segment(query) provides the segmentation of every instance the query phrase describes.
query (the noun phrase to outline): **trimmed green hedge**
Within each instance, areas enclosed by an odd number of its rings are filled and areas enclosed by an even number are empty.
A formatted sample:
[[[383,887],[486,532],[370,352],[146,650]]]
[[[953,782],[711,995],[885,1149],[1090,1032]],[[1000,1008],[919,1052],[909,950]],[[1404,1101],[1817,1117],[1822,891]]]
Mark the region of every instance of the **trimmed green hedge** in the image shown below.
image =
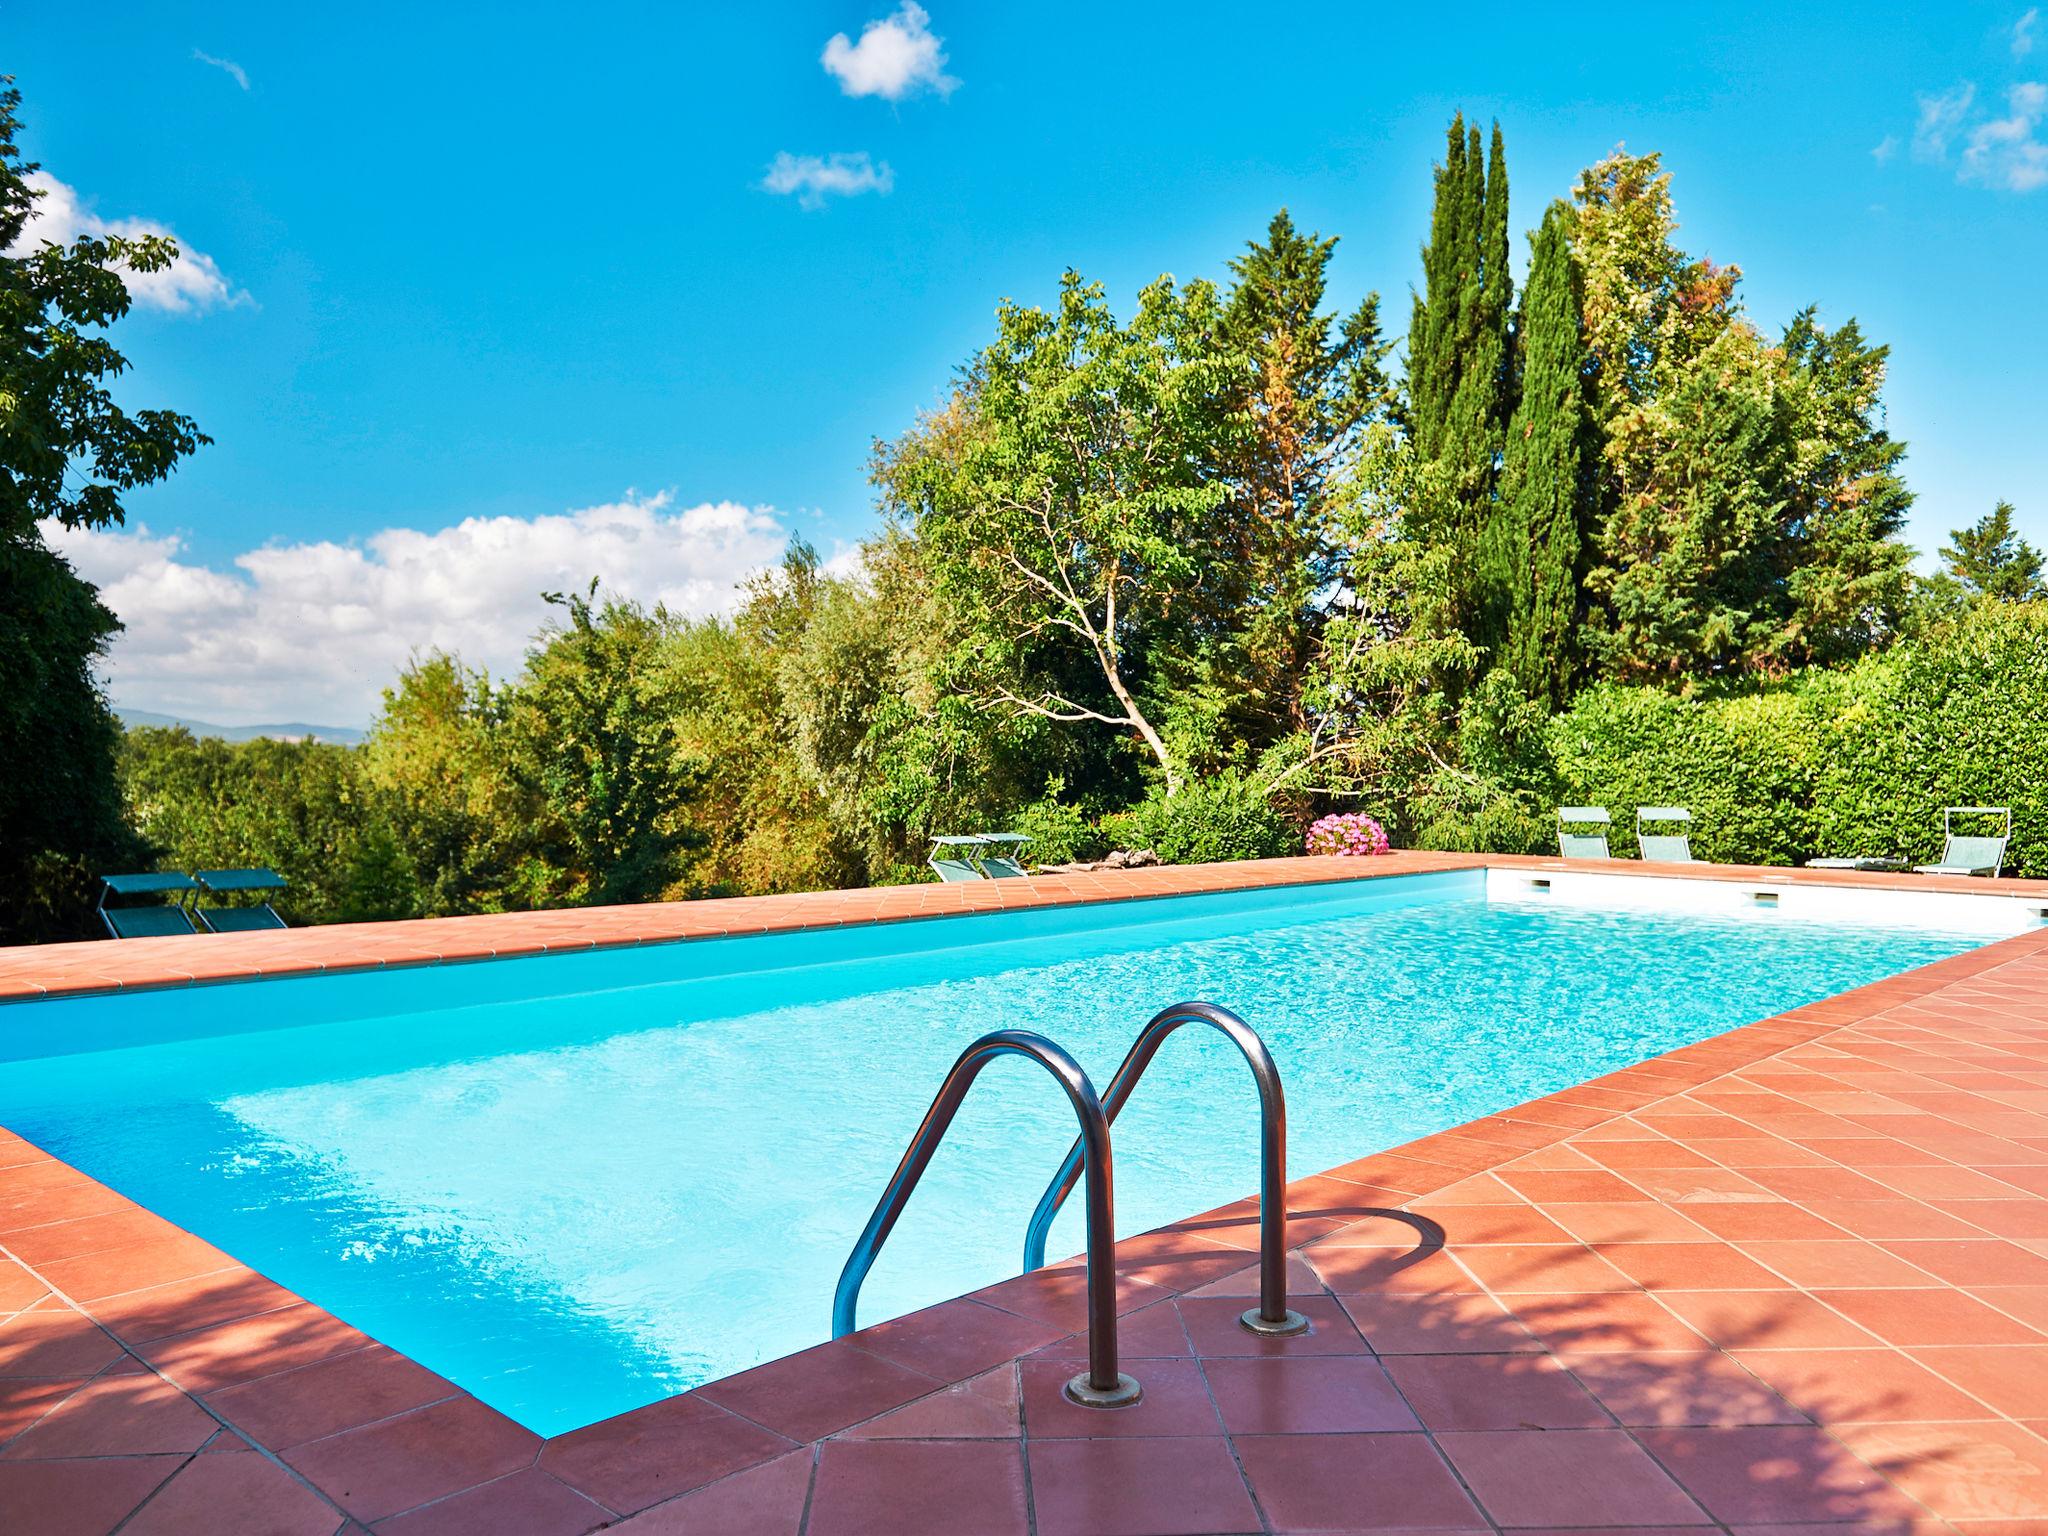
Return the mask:
[[[1942,808],[1954,804],[2010,805],[2015,822],[2008,872],[2048,877],[2048,604],[1990,605],[1845,671],[1808,673],[1768,692],[1691,700],[1650,688],[1594,687],[1549,723],[1547,741],[1560,802],[1606,805],[1615,819],[1612,843],[1617,855],[1635,853],[1634,811],[1638,805],[1679,804],[1692,809],[1694,852],[1718,862],[1789,864],[1828,854],[1884,854],[1928,862],[1940,852]]]

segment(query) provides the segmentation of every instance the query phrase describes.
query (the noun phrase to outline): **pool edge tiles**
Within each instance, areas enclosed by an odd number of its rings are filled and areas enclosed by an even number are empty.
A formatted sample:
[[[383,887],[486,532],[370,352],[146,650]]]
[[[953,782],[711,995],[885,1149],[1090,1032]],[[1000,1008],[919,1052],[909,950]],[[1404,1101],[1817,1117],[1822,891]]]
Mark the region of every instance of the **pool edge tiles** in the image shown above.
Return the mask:
[[[204,1528],[229,1534],[289,1509],[296,1529],[332,1531],[346,1516],[391,1531],[468,1528],[565,1536],[666,1505],[657,1522],[709,1529],[824,1527],[882,1488],[898,1531],[1075,1529],[1074,1507],[1112,1486],[1136,1508],[1183,1508],[1192,1499],[1227,1529],[1258,1526],[1244,1480],[1275,1523],[1331,1524],[1310,1504],[1364,1497],[1382,1524],[1395,1496],[1427,1525],[1512,1526],[1528,1479],[1501,1469],[1540,1461],[1584,1496],[1632,1500],[1654,1524],[1724,1523],[1836,1522],[1843,1530],[1948,1530],[1918,1497],[1953,1512],[2032,1496],[2020,1482],[1942,1482],[1940,1456],[1977,1443],[2029,1476],[2048,1445],[1994,1406],[1961,1426],[1932,1401],[1887,1425],[1828,1434],[1718,1353],[1684,1356],[1687,1380],[1730,1373],[1750,1383],[1731,1428],[1647,1427],[1639,1414],[1571,1419],[1580,1387],[1539,1350],[1555,1388],[1513,1406],[1544,1429],[1461,1432],[1417,1383],[1399,1340],[1355,1291],[1302,1281],[1322,1342],[1301,1364],[1255,1360],[1208,1324],[1239,1306],[1251,1257],[1243,1205],[1192,1217],[1121,1243],[1127,1353],[1153,1386],[1145,1420],[1058,1418],[1035,1395],[1077,1319],[1070,1273],[1007,1283],[544,1442],[172,1228],[125,1211],[126,1229],[54,1244],[48,1230],[107,1193],[76,1172],[0,1135],[0,1207],[14,1214],[0,1238],[0,1309],[33,1307],[33,1330],[0,1335],[0,1375],[53,1380],[51,1403],[0,1430],[0,1516],[65,1506],[76,1530],[111,1529],[148,1500],[193,1511]],[[2000,941],[1678,1050],[1524,1106],[1296,1182],[1297,1249],[1348,1216],[1494,1177],[1489,1169],[1563,1164],[1561,1171],[1511,1174],[1529,1204],[1468,1208],[1577,1223],[1570,1159],[1545,1150],[1769,1060],[1780,1089],[1804,1073],[1825,1089],[1831,1057],[1847,1063],[1836,1092],[1864,1096],[1883,1067],[1825,1042],[1881,1014],[1954,989],[1955,999],[1914,1011],[1962,1038],[1960,1063],[2047,1032],[2048,949],[2042,933]],[[91,1460],[75,1460],[94,1382],[54,1378],[59,1364],[77,1378],[147,1381],[159,1412],[102,1423]],[[1529,1299],[1470,1281],[1472,1308],[1491,1308],[1521,1340]],[[1603,1404],[1654,1383],[1566,1358]],[[1748,1082],[1702,1096],[1740,1113],[1771,1090]],[[1575,1301],[1601,1327],[1621,1326],[1595,1289]],[[1927,1024],[1881,1026],[1871,1054],[1911,1049],[1890,1039]],[[1685,1314],[1725,1336],[1728,1302]],[[1334,1390],[1348,1404],[1341,1434],[1322,1421]],[[1614,1524],[1574,1508],[1534,1523]],[[241,1434],[271,1456],[219,1458]],[[41,1256],[24,1265],[22,1231],[42,1231]],[[1436,1206],[1459,1253],[1459,1206]],[[1819,1412],[1810,1391],[1781,1373],[1770,1378]],[[2010,1269],[2029,1251],[1985,1237]],[[1531,1356],[1464,1354],[1467,1369]],[[1745,1480],[1745,1466],[1777,1468],[1772,1486]],[[1051,1349],[1047,1366],[1014,1360]],[[1020,1383],[1031,1424],[1017,1424]],[[1639,1193],[1643,1213],[1670,1209]]]

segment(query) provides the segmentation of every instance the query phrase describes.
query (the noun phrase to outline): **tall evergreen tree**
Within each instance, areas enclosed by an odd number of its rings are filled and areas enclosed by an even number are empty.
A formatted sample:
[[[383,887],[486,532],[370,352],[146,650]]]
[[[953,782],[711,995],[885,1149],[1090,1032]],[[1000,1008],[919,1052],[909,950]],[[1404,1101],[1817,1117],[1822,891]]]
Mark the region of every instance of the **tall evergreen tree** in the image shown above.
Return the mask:
[[[1513,562],[1505,574],[1508,583],[1507,632],[1499,659],[1531,698],[1561,705],[1578,664],[1577,632],[1583,559],[1597,514],[1596,483],[1597,441],[1593,432],[1588,357],[1583,332],[1583,279],[1571,249],[1572,209],[1554,201],[1532,239],[1531,263],[1517,325],[1520,397],[1506,437],[1498,520]]]
[[[1509,334],[1512,282],[1508,260],[1508,187],[1502,136],[1496,123],[1488,151],[1476,125],[1467,127],[1460,113],[1448,131],[1445,165],[1438,167],[1430,239],[1423,252],[1425,287],[1416,297],[1409,341],[1409,422],[1417,454],[1441,467],[1449,494],[1442,525],[1416,531],[1459,552],[1460,577],[1452,611],[1460,628],[1486,645],[1497,645],[1502,637],[1511,535],[1497,524],[1497,481],[1513,394]]]

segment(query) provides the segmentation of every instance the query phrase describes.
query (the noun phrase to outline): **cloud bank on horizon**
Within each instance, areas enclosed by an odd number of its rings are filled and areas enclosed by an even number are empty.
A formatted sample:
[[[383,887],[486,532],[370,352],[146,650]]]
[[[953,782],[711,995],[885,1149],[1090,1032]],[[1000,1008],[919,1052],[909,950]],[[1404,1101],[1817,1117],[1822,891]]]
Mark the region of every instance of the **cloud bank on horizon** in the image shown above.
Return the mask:
[[[43,534],[101,594],[126,627],[113,641],[105,679],[114,704],[235,724],[289,717],[351,727],[367,723],[400,668],[412,655],[445,649],[500,678],[517,674],[532,637],[551,616],[541,592],[582,588],[596,575],[605,593],[695,616],[731,609],[741,583],[778,559],[789,532],[773,509],[718,501],[677,508],[670,492],[645,497],[629,493],[617,502],[544,516],[471,518],[440,531],[388,528],[360,543],[275,543],[240,554],[226,571],[188,559],[182,538],[147,529],[71,530],[45,523]]]

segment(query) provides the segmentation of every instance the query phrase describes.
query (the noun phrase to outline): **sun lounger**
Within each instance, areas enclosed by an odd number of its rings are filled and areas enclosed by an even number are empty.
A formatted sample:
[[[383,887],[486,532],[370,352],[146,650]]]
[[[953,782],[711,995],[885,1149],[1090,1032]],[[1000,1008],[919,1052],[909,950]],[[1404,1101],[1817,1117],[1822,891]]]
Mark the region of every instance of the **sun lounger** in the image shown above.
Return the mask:
[[[197,907],[198,917],[210,932],[243,932],[286,928],[286,924],[266,899],[249,906],[201,905]],[[194,875],[199,888],[210,895],[278,890],[287,887],[286,878],[267,868],[250,869],[202,870]]]
[[[189,875],[171,872],[108,875],[100,877],[102,888],[96,909],[110,936],[118,939],[195,934],[199,931],[183,902],[183,895],[200,889]],[[130,907],[109,907],[108,897],[168,893],[181,893],[178,902]]]
[[[980,866],[991,878],[1012,878],[1025,876],[1027,872],[1021,862],[1020,855],[1022,846],[1032,840],[1028,836],[1012,833],[984,834],[981,839],[983,850],[979,857]]]
[[[926,861],[942,882],[951,883],[983,880],[989,877],[977,860],[984,841],[980,836],[936,836],[931,839],[934,848]]]
[[[1916,866],[1916,872],[1923,873],[1996,877],[2000,873],[2011,833],[2011,813],[2008,807],[1966,806],[1945,808],[1944,813],[1944,850],[1938,863]],[[1986,816],[2002,818],[2001,831],[1996,835],[1964,835],[1954,831],[1953,822],[1956,816]]]
[[[1689,833],[1682,828],[1689,825],[1691,819],[1689,809],[1682,807],[1639,807],[1637,814],[1637,832],[1640,858],[1648,862],[1688,863],[1697,862],[1689,847]],[[1681,824],[1681,830],[1675,832],[1651,833],[1645,830],[1645,823]]]
[[[1558,810],[1560,854],[1566,858],[1607,860],[1610,855],[1605,827],[1611,823],[1610,813],[1602,807],[1562,807]],[[1603,829],[1597,832],[1571,831],[1572,826],[1597,825]]]

